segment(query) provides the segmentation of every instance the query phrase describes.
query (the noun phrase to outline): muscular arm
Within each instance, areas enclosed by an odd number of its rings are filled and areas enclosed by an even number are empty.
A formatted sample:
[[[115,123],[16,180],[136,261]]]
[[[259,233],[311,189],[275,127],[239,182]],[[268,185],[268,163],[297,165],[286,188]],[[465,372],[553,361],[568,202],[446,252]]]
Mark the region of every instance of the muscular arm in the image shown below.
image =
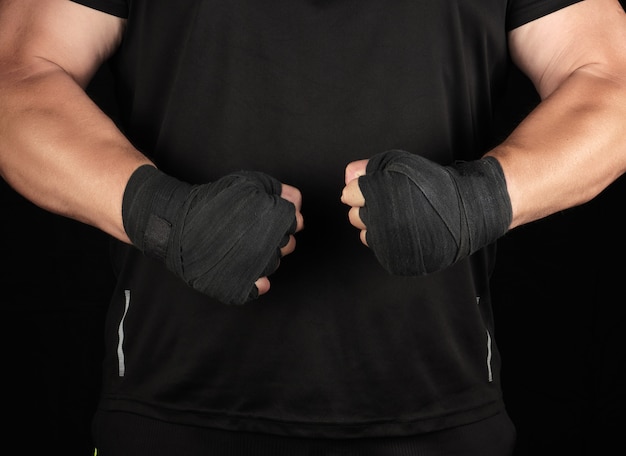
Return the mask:
[[[129,242],[122,224],[121,205],[124,189],[129,177],[138,166],[150,161],[130,145],[113,123],[85,94],[84,89],[101,64],[113,53],[122,36],[124,20],[76,4],[67,0],[0,0],[0,135],[0,174],[17,191],[42,208],[95,226],[123,241]]]
[[[513,209],[512,227],[533,221],[558,211],[584,203],[594,197],[626,171],[626,15],[617,0],[586,0],[513,30],[510,34],[510,47],[514,61],[532,80],[542,99],[541,103],[513,132],[507,140],[488,154],[497,157],[504,170]]]
[[[419,275],[439,271],[497,239],[509,229],[591,200],[626,171],[626,15],[617,0],[585,0],[520,27],[510,33],[509,40],[513,60],[532,80],[543,100],[503,143],[486,154],[484,159],[444,167],[416,155],[400,151],[387,151],[371,159],[352,162],[346,168],[342,201],[350,207],[349,220],[360,232],[362,242],[370,246],[383,266],[393,274]],[[402,209],[408,204],[418,217]]]

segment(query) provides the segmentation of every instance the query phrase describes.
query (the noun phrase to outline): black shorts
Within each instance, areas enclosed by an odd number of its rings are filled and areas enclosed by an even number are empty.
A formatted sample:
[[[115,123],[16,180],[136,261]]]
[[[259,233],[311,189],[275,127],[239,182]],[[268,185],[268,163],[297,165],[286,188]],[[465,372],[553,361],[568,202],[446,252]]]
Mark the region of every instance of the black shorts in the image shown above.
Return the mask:
[[[456,428],[414,436],[343,440],[295,438],[240,432],[234,432],[173,424],[122,412],[99,412],[94,421],[94,434],[99,456],[251,456],[424,456],[462,455],[467,456],[512,456],[515,439],[515,428],[508,416],[502,413],[481,421]]]

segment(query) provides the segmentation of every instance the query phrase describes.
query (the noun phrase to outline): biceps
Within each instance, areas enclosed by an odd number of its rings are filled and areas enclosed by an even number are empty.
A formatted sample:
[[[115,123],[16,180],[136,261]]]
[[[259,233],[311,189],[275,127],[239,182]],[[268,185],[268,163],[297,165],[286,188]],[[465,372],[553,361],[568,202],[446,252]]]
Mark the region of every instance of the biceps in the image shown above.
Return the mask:
[[[575,71],[584,68],[600,71],[606,74],[620,74],[626,67],[626,16],[618,0],[586,0],[567,7],[515,29],[510,33],[509,42],[513,62],[532,80],[543,99],[554,91],[559,85]]]
[[[37,60],[51,62],[64,70],[83,86],[87,84],[97,69],[113,52],[121,39],[124,23],[122,19],[91,9],[67,0],[6,0],[0,3],[0,30],[3,30],[3,37],[0,41],[0,63],[10,69],[14,64],[24,68],[31,65]]]

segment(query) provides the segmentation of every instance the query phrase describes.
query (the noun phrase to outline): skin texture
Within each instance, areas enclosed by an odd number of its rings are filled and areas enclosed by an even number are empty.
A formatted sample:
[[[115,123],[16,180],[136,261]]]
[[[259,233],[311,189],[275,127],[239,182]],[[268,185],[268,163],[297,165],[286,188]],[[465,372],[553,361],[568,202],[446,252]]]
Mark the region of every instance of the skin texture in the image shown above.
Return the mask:
[[[44,209],[92,225],[125,242],[130,242],[123,227],[120,207],[125,186],[133,170],[151,161],[132,146],[114,124],[85,94],[84,89],[100,65],[114,52],[122,37],[126,21],[65,0],[1,0],[0,5],[0,131],[0,174],[16,191]],[[512,228],[591,200],[626,170],[626,46],[626,16],[617,0],[586,0],[513,30],[509,37],[512,59],[531,79],[542,97],[542,102],[502,144],[488,153],[500,161],[504,170],[513,208]],[[366,229],[358,216],[358,209],[365,203],[354,178],[365,172],[365,160],[347,165],[342,200],[349,207],[349,221],[360,230]],[[304,226],[300,211],[302,197],[298,189],[285,185],[282,196],[296,205],[299,231]],[[256,283],[262,294],[269,290],[269,282],[265,276]],[[289,254],[296,246],[292,238],[282,253]]]
[[[47,210],[94,226],[122,241],[130,243],[123,227],[121,211],[123,192],[131,173],[143,164],[152,164],[149,159],[133,147],[107,116],[87,97],[84,90],[99,67],[115,50],[122,37],[125,21],[66,0],[3,0],[0,4],[0,28],[3,32],[0,42],[0,131],[3,139],[0,149],[0,175],[17,191],[37,205]],[[284,184],[281,196],[296,205],[297,231],[303,229],[303,218],[300,211],[302,198],[298,189]],[[268,277],[261,277],[256,283],[260,295],[266,293],[271,286]],[[287,245],[280,250],[284,256],[295,250],[295,239],[292,235]]]
[[[504,142],[486,154],[498,158],[504,170],[513,209],[513,219],[510,228],[534,221],[564,209],[586,203],[626,171],[626,45],[626,15],[618,2],[613,0],[586,0],[513,30],[509,36],[510,51],[514,61],[531,80],[542,98],[540,105],[520,124]],[[365,202],[355,179],[364,174],[367,160],[349,163],[345,171],[345,186],[341,200],[350,207],[349,220],[361,233],[361,240],[365,244],[365,226],[357,213]]]

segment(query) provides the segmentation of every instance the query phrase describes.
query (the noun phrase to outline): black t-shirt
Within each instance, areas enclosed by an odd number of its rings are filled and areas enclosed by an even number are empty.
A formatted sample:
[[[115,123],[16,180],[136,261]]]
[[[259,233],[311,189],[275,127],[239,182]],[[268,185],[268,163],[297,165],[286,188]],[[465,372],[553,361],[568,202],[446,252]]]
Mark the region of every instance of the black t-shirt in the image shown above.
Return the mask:
[[[119,280],[108,318],[103,409],[128,411],[178,423],[299,436],[332,437],[403,435],[456,426],[489,416],[503,409],[499,383],[499,358],[494,339],[487,280],[493,264],[493,248],[486,249],[440,273],[416,278],[390,276],[358,240],[358,231],[347,223],[347,208],[339,202],[345,164],[394,147],[421,154],[441,163],[477,158],[490,147],[493,111],[504,89],[508,64],[506,31],[576,0],[385,1],[221,0],[135,0],[129,1],[79,0],[101,10],[128,18],[127,29],[121,47],[112,62],[120,98],[120,124],[132,142],[168,173],[193,183],[206,182],[238,169],[261,170],[301,189],[306,227],[297,237],[298,247],[273,276],[270,293],[245,306],[225,306],[196,293],[156,263],[131,248],[120,248]]]

